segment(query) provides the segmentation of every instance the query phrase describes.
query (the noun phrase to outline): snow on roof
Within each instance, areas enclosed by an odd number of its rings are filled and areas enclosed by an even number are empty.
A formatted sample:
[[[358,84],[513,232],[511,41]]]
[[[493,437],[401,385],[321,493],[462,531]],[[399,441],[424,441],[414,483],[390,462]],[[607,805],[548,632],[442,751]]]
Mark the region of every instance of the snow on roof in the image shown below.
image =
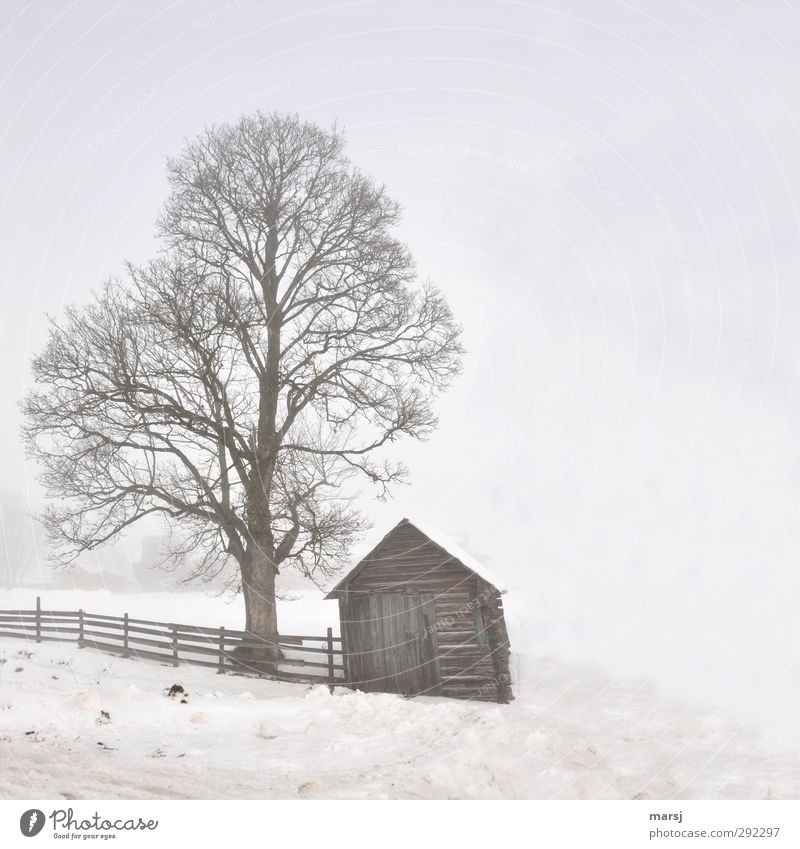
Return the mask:
[[[378,546],[401,525],[405,522],[412,526],[458,561],[465,567],[493,586],[501,593],[505,593],[507,590],[502,580],[451,538],[446,535],[418,522],[405,518],[395,524],[376,545],[371,547],[371,553]],[[355,576],[363,569],[365,565],[362,558],[358,565],[345,574],[326,595],[328,599],[333,598],[342,585]]]
[[[447,535],[436,530],[425,524],[420,523],[413,519],[407,519],[406,521],[455,558],[485,581],[493,586],[501,593],[505,593],[507,589],[503,581],[483,564]]]

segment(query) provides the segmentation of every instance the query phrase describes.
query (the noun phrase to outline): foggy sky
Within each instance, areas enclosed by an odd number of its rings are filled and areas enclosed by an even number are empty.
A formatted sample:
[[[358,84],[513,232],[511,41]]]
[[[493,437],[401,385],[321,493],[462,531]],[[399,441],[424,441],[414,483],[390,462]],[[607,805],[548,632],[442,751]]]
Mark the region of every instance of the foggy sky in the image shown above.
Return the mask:
[[[414,478],[388,505],[365,500],[379,531],[404,514],[467,538],[511,584],[508,602],[523,642],[541,651],[586,654],[622,675],[652,675],[666,690],[759,722],[780,744],[800,745],[794,723],[800,630],[794,608],[800,585],[798,430],[800,380],[797,201],[800,17],[786,2],[560,3],[550,10],[521,2],[354,2],[103,3],[3,3],[0,24],[0,438],[4,447],[1,484],[36,508],[41,494],[19,447],[17,402],[29,384],[28,361],[45,339],[47,319],[121,271],[123,260],[144,260],[156,250],[152,225],[166,194],[164,159],[204,126],[256,110],[292,110],[323,124],[344,126],[354,163],[385,183],[406,209],[401,234],[410,244],[421,272],[442,287],[465,330],[465,373],[440,405],[441,427],[428,443],[400,445]]]

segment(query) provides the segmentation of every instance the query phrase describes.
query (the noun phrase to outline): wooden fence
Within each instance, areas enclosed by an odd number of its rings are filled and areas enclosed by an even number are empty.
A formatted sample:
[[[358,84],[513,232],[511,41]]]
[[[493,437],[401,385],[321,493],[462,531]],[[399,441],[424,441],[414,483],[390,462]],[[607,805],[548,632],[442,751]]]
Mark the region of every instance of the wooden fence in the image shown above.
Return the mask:
[[[32,639],[36,641],[76,641],[79,648],[90,647],[131,657],[158,660],[177,666],[182,662],[214,668],[221,674],[227,671],[250,672],[262,675],[264,670],[248,664],[246,651],[262,648],[266,645],[277,646],[283,655],[277,662],[275,671],[265,677],[292,682],[340,685],[345,684],[341,639],[333,636],[332,629],[328,627],[326,636],[279,636],[274,639],[260,638],[246,632],[225,628],[210,628],[131,618],[126,612],[121,618],[83,611],[43,610],[38,596],[35,610],[0,610],[0,636]]]

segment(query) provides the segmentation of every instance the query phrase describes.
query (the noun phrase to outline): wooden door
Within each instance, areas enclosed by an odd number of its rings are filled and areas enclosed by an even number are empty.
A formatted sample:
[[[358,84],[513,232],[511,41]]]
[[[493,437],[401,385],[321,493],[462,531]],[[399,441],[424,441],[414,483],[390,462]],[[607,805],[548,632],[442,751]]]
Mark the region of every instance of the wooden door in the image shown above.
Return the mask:
[[[438,695],[441,688],[436,645],[434,596],[430,595],[408,595],[396,593],[353,597],[350,602],[351,646],[347,653],[351,680],[360,689],[372,692],[389,692],[410,695]]]

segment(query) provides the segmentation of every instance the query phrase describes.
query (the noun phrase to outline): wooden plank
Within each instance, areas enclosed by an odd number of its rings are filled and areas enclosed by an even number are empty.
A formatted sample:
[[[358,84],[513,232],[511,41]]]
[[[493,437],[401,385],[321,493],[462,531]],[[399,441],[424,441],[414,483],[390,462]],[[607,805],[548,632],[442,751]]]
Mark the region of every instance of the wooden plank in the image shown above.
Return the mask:
[[[358,579],[358,585],[363,585],[367,580],[384,579],[389,579],[395,576],[402,576],[411,580],[425,580],[437,581],[457,586],[463,583],[474,581],[474,575],[461,568],[446,564],[427,562],[414,562],[406,560],[399,560],[393,563],[372,564],[365,567]]]
[[[118,641],[124,649],[123,635],[122,632],[116,633],[97,631],[90,628],[85,628],[83,634],[83,638],[90,637],[94,637],[98,638],[102,641],[107,641],[111,640]],[[160,642],[146,638],[130,635],[130,641],[146,645],[157,646],[164,646],[170,648],[167,639]]]
[[[464,587],[465,591],[470,591],[475,578],[462,570],[453,570],[443,567],[427,566],[423,568],[415,568],[406,564],[393,567],[367,567],[359,577],[357,586],[362,586],[370,582],[379,581],[388,581],[400,579],[410,581],[428,581],[433,584],[440,584],[445,587]]]
[[[329,649],[325,648],[309,647],[302,645],[283,643],[276,644],[280,647],[290,649],[293,651],[317,654],[329,654]],[[331,652],[338,655],[342,654],[340,649],[331,648]]]
[[[169,654],[163,654],[146,650],[134,648],[130,650],[130,659],[143,658],[167,662],[172,660]],[[86,645],[98,649],[116,654],[122,654],[124,650],[121,645],[116,645],[94,640],[86,640]]]
[[[278,663],[279,666],[292,666],[294,665],[306,668],[317,668],[330,671],[331,667],[327,662],[324,663],[307,661],[300,659],[286,658],[280,660]]]
[[[35,630],[28,632],[18,632],[14,633],[2,631],[2,626],[0,626],[0,636],[16,639],[36,640]],[[41,635],[40,642],[46,641],[70,643],[74,641],[67,638],[62,637]]]
[[[330,681],[332,682],[335,676],[334,663],[333,636],[332,628],[328,627],[327,632],[327,641],[328,663],[327,661],[328,669],[328,676]]]
[[[281,635],[279,637],[279,641],[295,643],[307,641],[315,641],[326,642],[328,637],[317,635],[312,636],[304,635],[299,636],[297,635]],[[341,637],[332,636],[332,640],[334,643],[341,642]]]
[[[225,668],[225,629],[222,625],[219,630],[218,659],[218,668],[217,670],[218,674],[224,674]]]
[[[348,597],[345,592],[338,599],[339,614],[340,618],[342,659],[344,671],[344,676],[347,681],[352,681],[352,671],[349,658],[350,642],[349,627],[345,626],[345,622],[348,618]]]
[[[361,683],[366,691],[379,691],[379,682],[383,680],[385,663],[381,649],[381,643],[377,640],[378,630],[376,623],[380,615],[380,611],[372,595],[359,600],[361,611],[359,626],[361,631],[360,640],[361,647],[360,654],[363,665]]]
[[[76,641],[79,633],[79,630],[76,623],[76,626],[71,628],[65,628],[53,626],[42,626],[39,630],[40,635],[44,633],[61,633],[75,635]]]
[[[8,616],[17,617],[36,617],[36,609],[0,609],[0,617]],[[41,615],[68,616],[73,616],[77,615],[77,611],[69,611],[47,610],[41,609]]]
[[[90,616],[96,619],[102,619],[111,621],[122,622],[124,618],[120,617],[117,617],[100,614],[92,613],[94,614],[85,613],[86,616]],[[133,621],[138,621],[136,620],[130,620]]]
[[[77,611],[55,610],[48,610],[42,609],[41,614],[43,617],[48,616],[59,618],[73,618],[77,615]]]
[[[213,668],[218,669],[219,664],[217,660],[212,661],[193,658],[193,659],[183,661],[190,665],[195,666],[199,666]]]
[[[437,695],[441,695],[441,670],[439,656],[439,650],[438,635],[433,624],[432,619],[435,615],[435,603],[429,605],[429,609],[423,615],[424,622],[426,629],[426,638],[430,644],[429,652],[430,656],[431,672],[430,674],[433,693]]]
[[[366,561],[356,581],[359,583],[370,575],[384,575],[395,573],[407,572],[417,575],[432,573],[445,575],[456,580],[472,576],[472,574],[456,563],[442,558],[432,557],[406,556],[401,555],[395,557],[378,561]]]
[[[33,615],[22,615],[12,614],[0,615],[0,624],[12,623],[12,622],[36,624],[37,617],[34,611]],[[40,622],[61,623],[65,623],[73,621],[77,618],[77,612],[67,615],[55,615],[43,612],[38,618]]]
[[[399,595],[382,594],[374,597],[379,604],[379,616],[375,624],[375,633],[373,645],[381,645],[384,664],[384,678],[381,682],[380,689],[386,692],[402,692],[405,684],[403,673],[406,659],[403,647],[399,643],[405,640],[404,634],[401,638],[399,629],[401,624],[399,614],[405,596]]]
[[[1,627],[7,630],[16,630],[31,631],[35,634],[37,629],[34,621],[27,623],[5,622],[0,624]],[[73,632],[77,633],[78,629],[77,621],[74,626],[70,628],[63,628],[57,625],[42,625],[39,630],[42,632],[53,631]]]
[[[327,653],[327,649],[309,646],[305,646],[300,643],[294,643],[284,642],[282,638],[277,641],[261,639],[226,640],[226,644],[237,646],[244,648],[261,648],[267,645],[275,646],[294,651],[303,651],[311,653]],[[342,654],[342,650],[334,648],[333,650],[335,654]],[[325,638],[313,638],[323,642]]]
[[[107,623],[100,621],[96,621],[92,616],[87,614],[85,617],[85,624],[94,628],[101,628],[106,629],[104,633],[113,633],[118,632],[124,635],[125,629],[124,621],[120,623]],[[134,620],[130,620],[127,628],[128,634],[145,634],[153,636],[162,636],[168,638],[171,636],[171,631],[166,627],[162,629],[149,628],[129,623]]]
[[[134,625],[154,626],[158,628],[171,628],[173,624],[180,630],[185,630],[189,632],[203,633],[211,635],[218,634],[219,629],[178,623],[167,623],[151,620],[136,618],[129,616],[128,620],[130,628]],[[105,620],[111,622],[124,623],[124,617],[109,616],[104,614],[86,613],[86,617]],[[229,636],[247,636],[247,632],[230,629],[225,629]]]
[[[385,641],[383,615],[379,596],[372,596],[371,601],[371,617],[369,621],[370,639],[368,646],[379,647],[383,650],[374,650],[377,662],[375,670],[376,674],[375,687],[376,691],[395,692],[395,690],[391,685],[391,677],[392,665],[385,650]]]

